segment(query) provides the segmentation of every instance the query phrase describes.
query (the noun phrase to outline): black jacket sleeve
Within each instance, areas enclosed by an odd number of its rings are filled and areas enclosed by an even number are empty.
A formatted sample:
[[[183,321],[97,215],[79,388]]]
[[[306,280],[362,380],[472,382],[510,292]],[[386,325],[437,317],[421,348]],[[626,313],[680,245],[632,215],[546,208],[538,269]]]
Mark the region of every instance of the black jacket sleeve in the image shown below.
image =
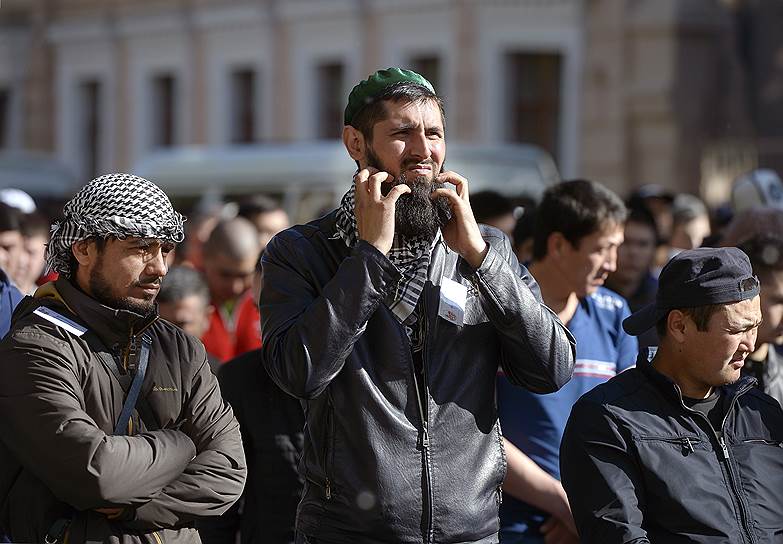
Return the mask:
[[[380,251],[365,241],[359,240],[349,256],[343,260],[332,279],[318,292],[307,277],[308,270],[307,259],[299,254],[300,246],[292,238],[300,235],[287,230],[273,239],[267,247],[263,263],[263,286],[260,299],[263,345],[263,362],[270,376],[286,392],[301,399],[316,398],[340,371],[369,319],[388,294],[395,290],[400,279],[400,272]]]
[[[489,246],[488,251],[481,265],[473,271],[464,260],[460,260],[460,273],[474,284],[479,292],[484,310],[497,331],[501,344],[501,367],[511,383],[524,386],[534,392],[545,393],[556,391],[571,379],[574,367],[576,343],[572,335],[553,312],[542,303],[537,283],[524,266],[520,265],[507,237],[498,230],[481,225],[482,233]]]
[[[586,399],[581,399],[573,408],[561,442],[560,461],[562,482],[568,496],[581,541],[586,544],[640,544],[649,543],[646,532],[642,527],[644,519],[645,499],[642,478],[631,451],[630,438],[617,423],[607,407]]]

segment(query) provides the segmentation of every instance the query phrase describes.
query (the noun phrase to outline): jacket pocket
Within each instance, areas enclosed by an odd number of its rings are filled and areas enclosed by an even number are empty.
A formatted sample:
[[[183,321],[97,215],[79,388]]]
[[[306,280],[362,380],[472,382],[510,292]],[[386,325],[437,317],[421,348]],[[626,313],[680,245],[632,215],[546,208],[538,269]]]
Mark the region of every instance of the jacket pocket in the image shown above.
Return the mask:
[[[783,445],[780,441],[768,438],[752,438],[730,445],[731,452],[738,469],[742,489],[749,504],[756,527],[760,529],[759,536],[762,542],[771,535],[783,536],[783,525],[780,520],[783,507]]]

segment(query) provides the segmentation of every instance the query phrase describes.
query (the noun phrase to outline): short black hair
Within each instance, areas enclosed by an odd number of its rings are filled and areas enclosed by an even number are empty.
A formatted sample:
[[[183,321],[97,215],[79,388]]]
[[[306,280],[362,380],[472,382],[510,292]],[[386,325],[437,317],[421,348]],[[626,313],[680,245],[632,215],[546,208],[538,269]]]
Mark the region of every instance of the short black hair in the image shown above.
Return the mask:
[[[641,206],[634,206],[628,205],[628,214],[626,219],[626,223],[632,222],[643,225],[651,229],[654,234],[654,238],[657,245],[661,243],[657,225],[654,216],[647,207]]]
[[[21,231],[24,237],[27,238],[38,236],[49,238],[50,228],[50,223],[47,217],[39,212],[35,211],[28,214],[24,214],[21,219]]]
[[[725,304],[713,304],[694,307],[678,308],[678,310],[691,317],[695,324],[698,331],[705,332],[708,330],[709,322],[713,315],[722,308]],[[667,323],[669,312],[656,322],[656,330],[659,338],[665,337],[667,332]]]
[[[470,205],[477,222],[482,223],[494,218],[513,213],[515,207],[510,199],[495,191],[489,190],[485,190],[474,193],[470,195]]]
[[[238,208],[237,215],[251,220],[259,215],[276,211],[283,209],[279,201],[266,195],[258,194],[242,200],[238,204]]]
[[[524,213],[517,220],[512,234],[514,246],[518,248],[520,246],[526,241],[534,236],[536,221],[536,209],[533,205],[528,207],[524,207]]]
[[[627,218],[627,210],[621,199],[613,192],[599,183],[583,179],[577,179],[559,183],[549,188],[544,194],[537,211],[534,237],[533,258],[538,261],[546,256],[548,239],[552,233],[559,232],[576,248],[582,239],[597,231],[608,223],[622,225]]]
[[[438,105],[445,129],[445,114],[442,99],[431,90],[419,84],[408,82],[404,82],[391,86],[355,114],[352,119],[350,125],[360,131],[367,142],[371,142],[373,126],[377,123],[385,119],[387,115],[386,102],[423,103],[429,101],[433,101]]]
[[[15,231],[21,232],[21,212],[15,208],[0,202],[0,232]]]
[[[158,303],[173,303],[182,300],[188,296],[195,295],[202,299],[206,305],[210,302],[210,296],[208,286],[201,273],[194,269],[186,266],[173,266],[162,280],[159,293],[156,299]]]

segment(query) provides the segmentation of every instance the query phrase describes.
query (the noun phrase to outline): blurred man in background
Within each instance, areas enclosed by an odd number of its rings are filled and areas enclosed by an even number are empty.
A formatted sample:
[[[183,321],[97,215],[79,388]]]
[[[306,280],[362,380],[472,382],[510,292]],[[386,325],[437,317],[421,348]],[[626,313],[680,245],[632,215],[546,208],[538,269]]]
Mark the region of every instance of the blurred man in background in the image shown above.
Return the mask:
[[[711,232],[709,213],[706,206],[698,197],[687,193],[683,193],[676,196],[672,205],[672,231],[669,241],[669,259],[680,251],[700,247],[705,238],[709,236]]]
[[[0,340],[7,333],[10,327],[11,317],[16,306],[23,297],[23,295],[12,282],[0,265]],[[0,533],[0,541],[2,541],[2,536]]]
[[[36,288],[39,280],[44,271],[46,246],[49,240],[49,220],[39,212],[33,212],[23,216],[21,220],[21,232],[23,239],[24,263],[19,272],[18,277],[20,290],[27,294],[32,294]]]
[[[515,253],[522,264],[527,264],[532,260],[533,256],[534,235],[536,218],[536,209],[535,204],[531,201],[522,208],[523,212],[516,222],[512,235],[512,239]]]
[[[762,390],[783,404],[783,350],[780,346],[783,342],[783,209],[774,207],[751,208],[739,214],[728,227],[723,240],[723,246],[736,246],[743,250],[749,257],[754,273],[761,282],[760,303],[763,320],[758,330],[755,351],[748,356],[742,369],[742,374],[754,376]]]
[[[203,268],[211,298],[211,303],[215,310],[210,317],[209,329],[201,336],[207,351],[215,356],[222,362],[261,346],[258,308],[250,290],[260,250],[257,228],[246,219],[238,217],[233,219],[219,222],[212,231],[203,248]]]
[[[477,222],[496,227],[511,238],[513,231],[516,221],[514,213],[515,207],[512,201],[508,198],[495,191],[487,190],[477,192],[471,195],[471,205]]]
[[[248,220],[255,226],[258,231],[259,237],[259,247],[264,248],[274,235],[284,230],[290,226],[290,221],[288,215],[278,201],[264,195],[255,195],[249,199],[241,202],[239,206],[237,215]]]
[[[528,268],[539,283],[544,303],[559,315],[577,341],[576,362],[573,377],[559,392],[539,395],[511,386],[504,375],[498,377],[498,407],[505,438],[508,468],[501,511],[501,543],[577,542],[576,530],[565,493],[559,481],[559,447],[567,419],[573,405],[581,395],[632,365],[637,355],[637,341],[622,330],[621,321],[631,313],[621,297],[602,286],[608,275],[616,269],[617,251],[622,242],[626,208],[616,195],[599,184],[584,180],[562,182],[547,190],[537,210],[533,260]]]
[[[219,374],[220,387],[224,397],[231,405],[240,424],[248,467],[248,479],[241,499],[222,516],[200,522],[198,528],[204,544],[289,544],[294,542],[296,509],[303,489],[303,479],[299,476],[297,468],[303,449],[304,412],[299,401],[281,390],[271,379],[261,363],[261,349],[255,349],[239,356],[222,365]],[[258,300],[262,282],[262,262],[259,256],[252,288],[253,300]]]
[[[653,301],[657,290],[657,280],[652,272],[658,240],[656,224],[652,215],[645,207],[631,208],[624,229],[624,241],[618,249],[616,270],[610,273],[605,286],[621,295],[627,301],[631,311],[635,311]],[[640,350],[653,345],[657,345],[657,337],[653,328],[638,337]]]
[[[5,272],[12,282],[17,283],[19,275],[24,265],[24,242],[21,230],[21,213],[16,208],[0,203],[0,266]]]
[[[187,266],[176,266],[171,268],[161,283],[161,287],[157,299],[160,316],[176,325],[195,338],[201,338],[209,327],[210,319],[214,309],[210,304],[210,295],[208,287],[201,273]],[[220,362],[218,358],[207,351],[208,361],[213,372],[217,374]]]
[[[175,260],[174,264],[188,266],[200,271],[203,271],[203,247],[208,238],[215,226],[220,221],[220,214],[216,211],[211,212],[201,212],[190,215],[185,225],[185,238],[181,244],[175,249]]]

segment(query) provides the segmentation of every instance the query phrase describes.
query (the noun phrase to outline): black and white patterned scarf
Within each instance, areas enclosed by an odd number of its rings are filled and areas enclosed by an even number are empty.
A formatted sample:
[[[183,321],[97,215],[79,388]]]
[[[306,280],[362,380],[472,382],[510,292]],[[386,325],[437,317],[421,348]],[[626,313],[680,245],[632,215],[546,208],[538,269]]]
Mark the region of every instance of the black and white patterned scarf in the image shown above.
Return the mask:
[[[123,173],[114,173],[98,177],[82,188],[63,208],[63,221],[53,223],[46,257],[48,268],[65,275],[70,275],[71,244],[91,237],[132,237],[153,238],[175,243],[184,240],[183,216],[174,210],[166,194],[153,183],[140,177]]]
[[[429,240],[424,236],[404,239],[401,235],[395,234],[392,247],[388,255],[389,260],[398,268],[402,275],[402,279],[393,300],[386,301],[387,305],[401,323],[410,322],[409,317],[413,314],[428,278],[428,271],[432,249],[440,240],[442,235],[439,230],[434,240]],[[354,211],[355,207],[355,184],[348,191],[343,197],[336,215],[336,227],[340,237],[348,247],[353,247],[358,239],[358,230]]]

